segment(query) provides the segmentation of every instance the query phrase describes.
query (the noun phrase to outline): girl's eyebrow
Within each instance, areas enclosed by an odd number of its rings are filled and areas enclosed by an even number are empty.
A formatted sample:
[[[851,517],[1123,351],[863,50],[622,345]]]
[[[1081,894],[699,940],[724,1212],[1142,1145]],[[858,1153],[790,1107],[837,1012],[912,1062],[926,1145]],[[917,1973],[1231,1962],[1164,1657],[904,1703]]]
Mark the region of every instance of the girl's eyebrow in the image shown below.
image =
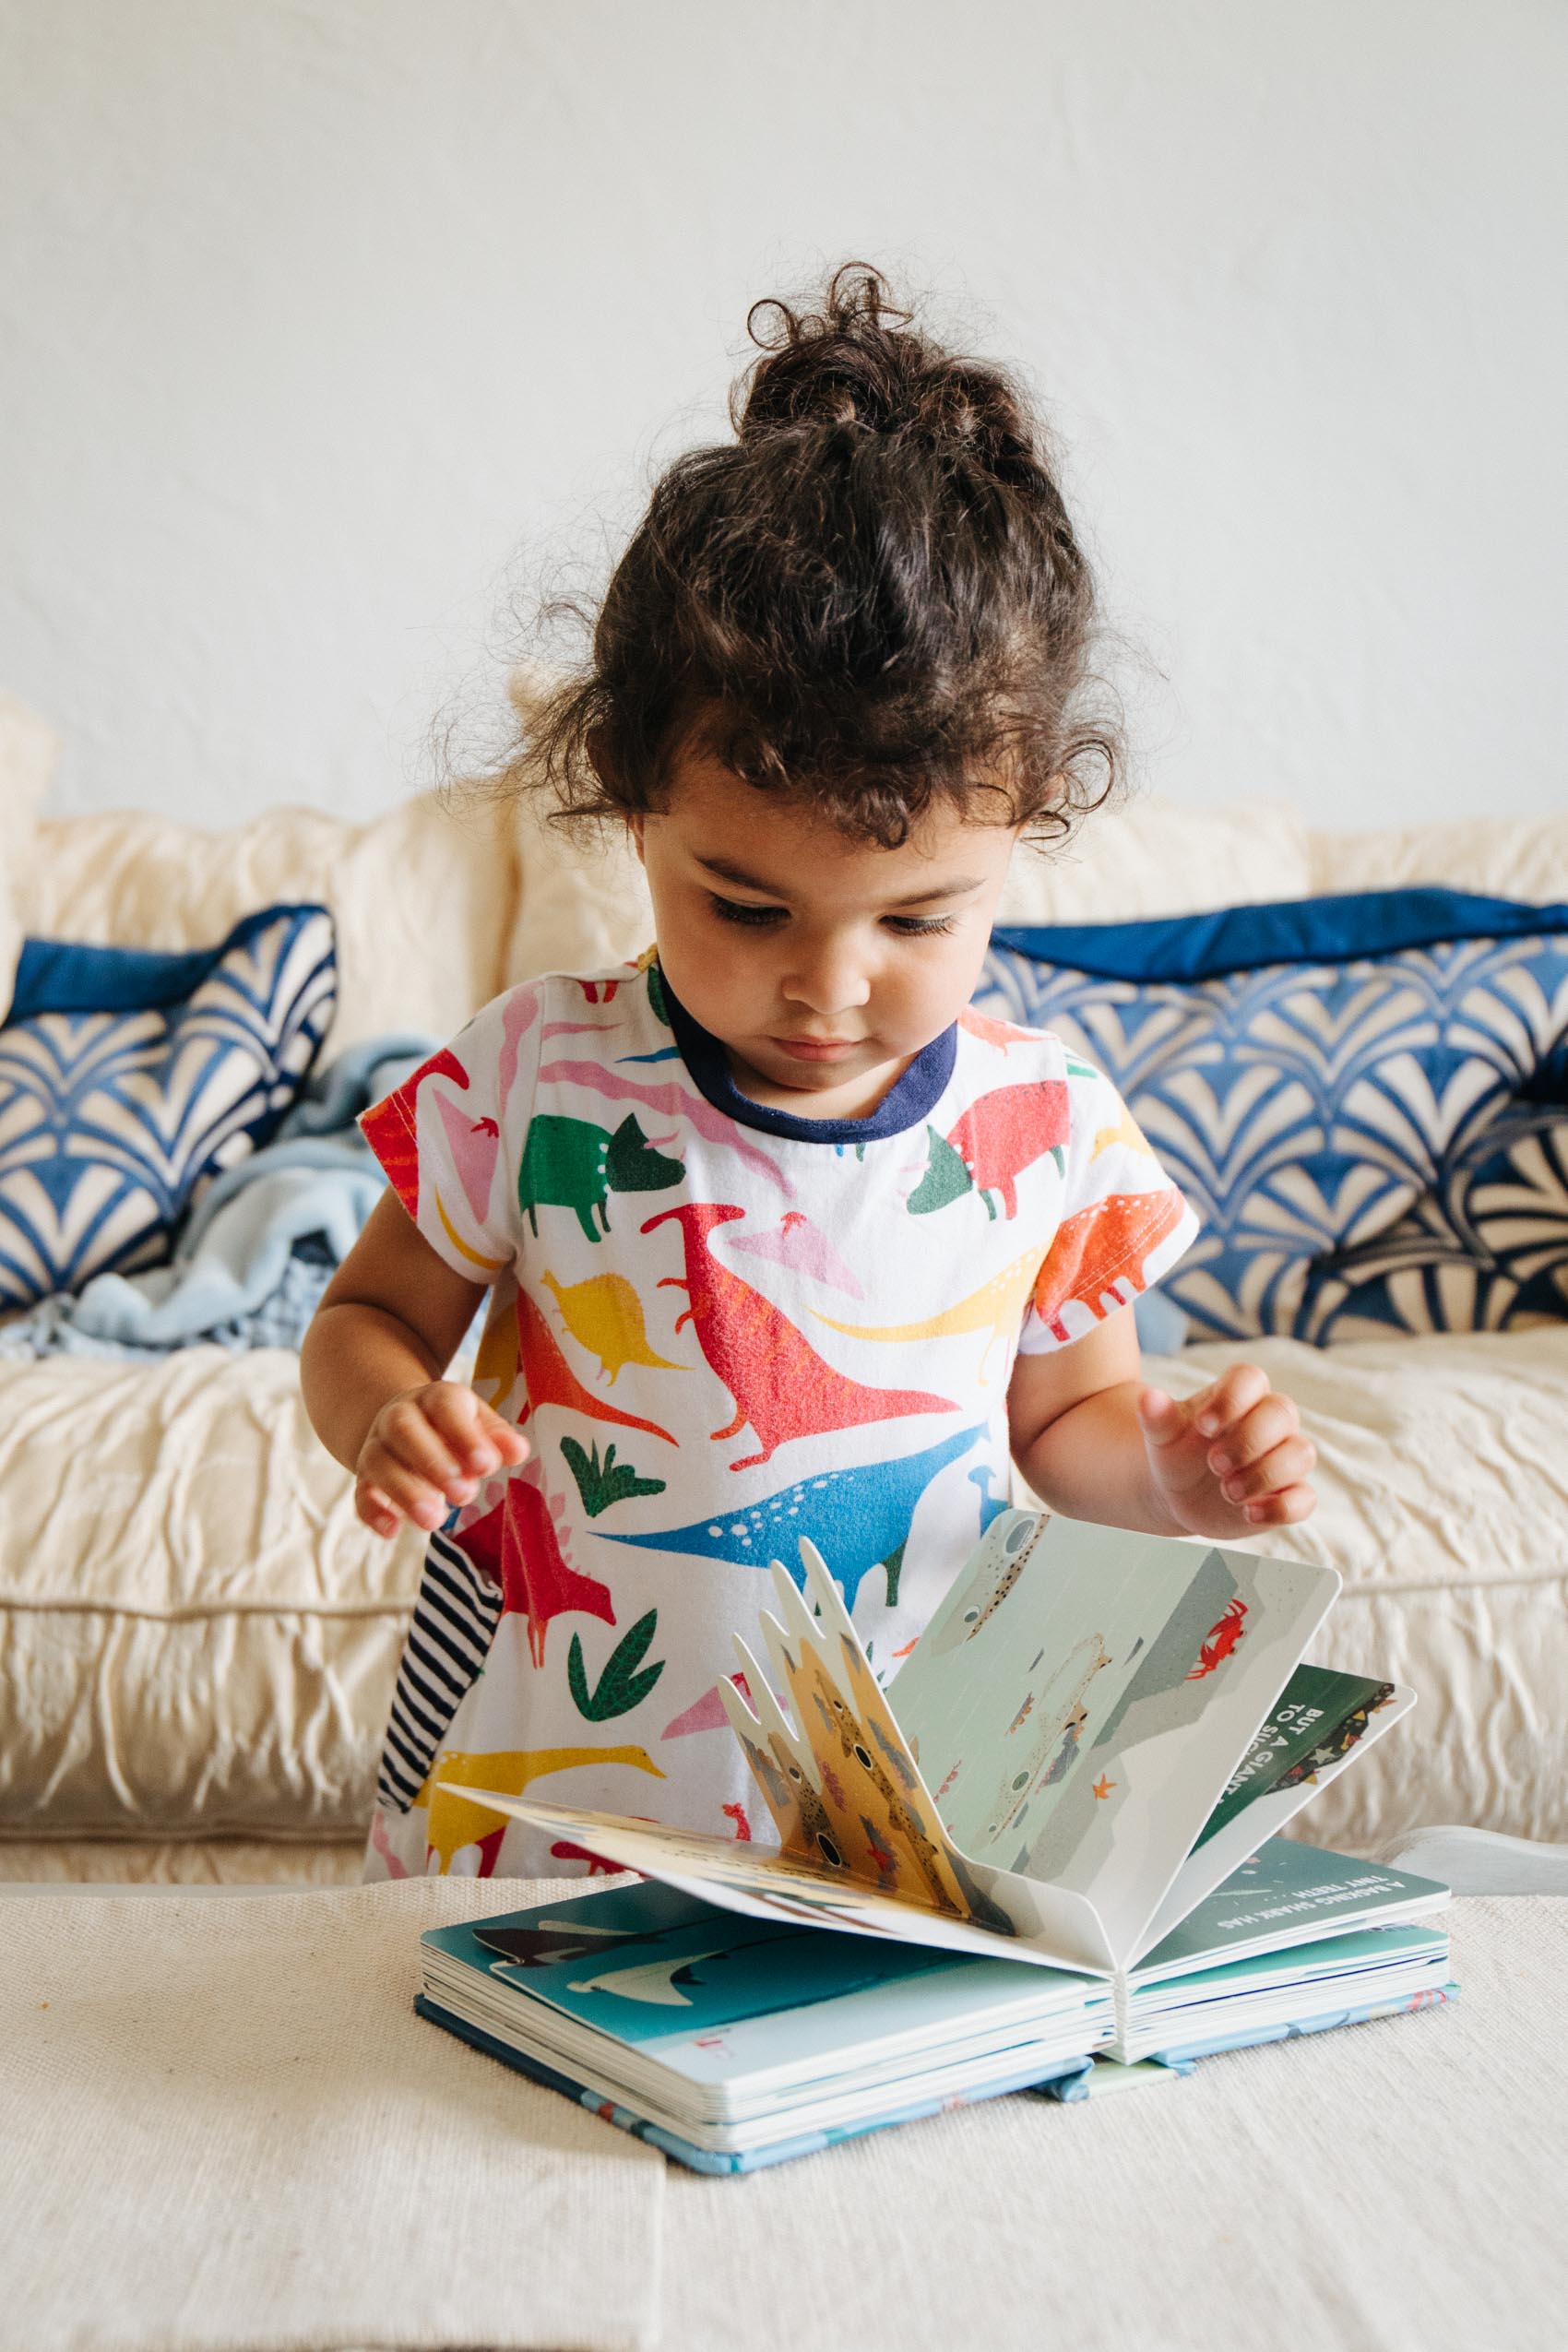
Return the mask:
[[[777,899],[788,898],[788,891],[750,873],[723,858],[698,856],[696,862],[716,878]],[[980,878],[959,876],[888,903],[889,909],[903,909],[969,894],[982,886]]]

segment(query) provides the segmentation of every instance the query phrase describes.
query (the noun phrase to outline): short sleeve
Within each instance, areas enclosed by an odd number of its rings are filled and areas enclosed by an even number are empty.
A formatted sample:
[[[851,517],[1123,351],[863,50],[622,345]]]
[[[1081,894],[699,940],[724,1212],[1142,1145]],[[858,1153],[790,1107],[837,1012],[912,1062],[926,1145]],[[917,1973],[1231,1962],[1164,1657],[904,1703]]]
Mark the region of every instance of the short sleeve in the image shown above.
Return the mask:
[[[1116,1088],[1102,1072],[1067,1053],[1068,1125],[1063,1217],[1040,1267],[1018,1339],[1020,1354],[1047,1353],[1084,1335],[1159,1279],[1182,1254],[1199,1231],[1199,1218],[1163,1169]]]
[[[451,1269],[475,1284],[491,1284],[517,1256],[520,1237],[514,1177],[516,1137],[526,1128],[538,1060],[537,991],[527,984],[493,1000],[390,1094],[361,1114],[358,1124],[393,1189],[423,1238]]]

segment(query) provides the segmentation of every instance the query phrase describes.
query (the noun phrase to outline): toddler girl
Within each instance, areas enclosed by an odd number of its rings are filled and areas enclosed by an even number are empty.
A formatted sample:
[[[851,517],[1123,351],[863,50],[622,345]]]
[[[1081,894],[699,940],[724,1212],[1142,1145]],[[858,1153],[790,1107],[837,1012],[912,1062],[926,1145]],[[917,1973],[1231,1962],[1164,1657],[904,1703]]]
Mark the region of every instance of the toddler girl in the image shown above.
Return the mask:
[[[303,1351],[306,1407],[325,1443],[355,1475],[359,1515],[384,1536],[407,1517],[432,1532],[385,1743],[366,1873],[576,1871],[590,1859],[465,1799],[467,1783],[745,1837],[749,1774],[717,1695],[739,1632],[756,1648],[772,1559],[796,1571],[802,1535],[824,1552],[880,1672],[893,1675],[1008,1487],[1008,1455],[1051,1509],[1138,1529],[1230,1538],[1305,1517],[1313,1450],[1261,1369],[1240,1366],[1182,1406],[1142,1384],[1131,1301],[1187,1248],[1197,1224],[1107,1079],[1058,1041],[968,1010],[1015,842],[1065,828],[1086,766],[1113,747],[1082,715],[1094,591],[1034,420],[1004,374],[935,347],[860,266],[838,271],[816,314],[764,305],[760,357],[736,391],[734,441],[683,456],[665,475],[604,596],[588,674],[556,692],[530,737],[528,772],[564,816],[624,824],[647,869],[658,940],[635,968],[549,976],[505,991],[361,1123],[391,1185],[327,1291]],[[470,1388],[443,1377],[487,1287],[491,1297]]]

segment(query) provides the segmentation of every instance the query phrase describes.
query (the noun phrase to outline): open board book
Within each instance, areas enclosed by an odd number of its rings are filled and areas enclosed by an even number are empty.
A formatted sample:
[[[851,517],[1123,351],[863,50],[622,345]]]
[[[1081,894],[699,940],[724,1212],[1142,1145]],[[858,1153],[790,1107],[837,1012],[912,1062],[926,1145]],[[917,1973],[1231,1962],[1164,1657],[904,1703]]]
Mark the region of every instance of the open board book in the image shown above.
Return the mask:
[[[881,1688],[825,1562],[803,1542],[799,1583],[774,1565],[778,1616],[763,1616],[769,1672],[737,1641],[741,1673],[721,1687],[726,1709],[778,1835],[774,1847],[463,1787],[465,1799],[535,1824],[655,1883],[614,1888],[424,1937],[422,2013],[704,2168],[741,2170],[942,2106],[1029,2084],[1070,2098],[1152,2057],[1178,2068],[1208,2051],[1434,2003],[1449,1996],[1447,1936],[1418,1920],[1448,1900],[1447,1887],[1281,1837],[1296,1812],[1409,1710],[1415,1694],[1390,1682],[1301,1663],[1341,1583],[1334,1571],[1011,1510],[993,1520],[887,1692]]]
[[[822,1558],[804,1542],[799,1585],[775,1563],[778,1617],[763,1616],[770,1673],[736,1640],[750,1705],[731,1680],[719,1687],[778,1838],[777,1849],[466,1787],[464,1798],[574,1840],[607,1859],[735,1910],[1113,1976],[1128,1972],[1415,1704],[1408,1688],[1300,1663],[1342,1582],[1334,1570],[1013,1510],[993,1520],[885,1693]]]

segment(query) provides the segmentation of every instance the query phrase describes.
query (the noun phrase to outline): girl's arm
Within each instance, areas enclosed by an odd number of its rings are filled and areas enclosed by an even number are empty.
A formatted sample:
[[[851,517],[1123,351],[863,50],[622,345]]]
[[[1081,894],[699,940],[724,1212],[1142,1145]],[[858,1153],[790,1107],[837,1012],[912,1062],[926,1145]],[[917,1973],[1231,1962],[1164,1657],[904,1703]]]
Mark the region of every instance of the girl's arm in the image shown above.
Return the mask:
[[[478,1479],[500,1466],[524,1460],[529,1449],[520,1434],[464,1384],[443,1377],[480,1304],[484,1289],[457,1275],[424,1240],[393,1193],[380,1197],[359,1239],[333,1276],[305,1335],[301,1352],[301,1386],[310,1421],[331,1454],[356,1475],[355,1511],[374,1532],[390,1536],[404,1517],[428,1528],[438,1526],[451,1505],[471,1500]]]
[[[1257,1365],[1233,1366],[1214,1383],[1181,1405],[1144,1383],[1134,1313],[1123,1307],[1075,1341],[1048,1353],[1016,1356],[1008,1400],[1012,1452],[1021,1474],[1048,1507],[1065,1515],[1170,1536],[1198,1534],[1224,1539],[1304,1519],[1316,1505],[1308,1477],[1316,1458],[1314,1446],[1300,1433],[1298,1409]]]

